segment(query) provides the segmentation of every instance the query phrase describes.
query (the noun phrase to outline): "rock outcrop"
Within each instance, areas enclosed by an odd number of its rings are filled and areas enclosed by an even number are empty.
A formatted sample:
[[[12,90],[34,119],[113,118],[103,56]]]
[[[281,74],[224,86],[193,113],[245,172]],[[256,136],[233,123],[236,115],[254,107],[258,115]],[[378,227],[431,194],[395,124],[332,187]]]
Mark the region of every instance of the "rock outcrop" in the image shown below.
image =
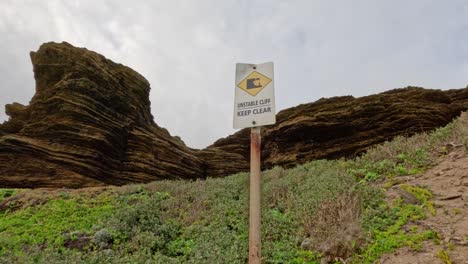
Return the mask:
[[[429,131],[447,124],[455,117],[468,108],[468,88],[446,91],[425,89],[416,87],[401,88],[374,95],[357,98],[350,96],[335,97],[293,107],[282,111],[277,114],[277,123],[273,126],[269,126],[262,129],[262,164],[264,169],[276,166],[290,167],[316,159],[332,159],[344,157],[351,158],[363,153],[368,147],[390,140],[396,136],[401,135],[409,136],[420,132]],[[248,130],[244,129],[226,138],[217,141],[207,149],[213,148],[249,157],[249,145]]]
[[[146,79],[128,67],[115,63],[96,53],[83,48],[77,48],[67,43],[46,43],[36,52],[30,52],[36,83],[36,93],[27,107],[17,103],[6,105],[6,112],[11,118],[0,126],[0,187],[68,187],[72,188],[113,184],[120,185],[132,182],[145,182],[163,179],[190,179],[222,176],[249,170],[249,130],[245,129],[218,141],[204,150],[195,150],[187,147],[179,138],[171,136],[167,130],[158,126],[153,120],[150,110],[149,94],[150,86]],[[324,99],[284,110],[277,114],[277,124],[263,129],[263,145],[262,154],[264,169],[277,165],[289,167],[315,159],[357,156],[371,146],[399,135],[407,135],[436,128],[449,122],[462,111],[468,109],[468,88],[444,91],[410,87],[365,97],[355,98],[349,96]]]
[[[201,159],[197,157],[193,151],[154,123],[150,110],[149,94],[150,86],[146,79],[128,67],[113,62],[94,52],[65,43],[46,43],[36,52],[30,52],[36,83],[36,93],[27,107],[19,104],[6,105],[6,112],[11,118],[0,127],[3,134],[0,138],[0,185],[4,187],[78,187],[108,184],[123,184],[131,182],[144,182],[159,179],[193,178],[202,177],[204,165]]]

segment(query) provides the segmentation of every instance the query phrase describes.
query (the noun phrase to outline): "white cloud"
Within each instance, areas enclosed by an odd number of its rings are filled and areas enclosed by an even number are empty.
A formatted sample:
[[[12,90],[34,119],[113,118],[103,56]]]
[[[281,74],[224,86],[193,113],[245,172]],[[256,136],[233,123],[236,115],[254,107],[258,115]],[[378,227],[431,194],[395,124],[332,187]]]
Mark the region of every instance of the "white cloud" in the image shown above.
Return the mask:
[[[433,1],[265,1],[216,1],[212,0],[186,1],[58,1],[25,1],[3,0],[0,4],[0,33],[4,41],[0,42],[0,76],[2,80],[0,106],[15,101],[27,103],[35,91],[28,51],[37,49],[42,42],[63,40],[96,51],[117,62],[125,64],[141,73],[150,81],[152,88],[151,96],[152,111],[157,123],[176,135],[180,135],[190,147],[203,147],[231,133],[235,63],[274,61],[277,93],[277,105],[282,109],[324,97],[352,94],[358,96],[409,85],[419,85],[436,88],[466,87],[468,72],[468,49],[466,45],[468,25],[468,3],[460,0],[447,2]],[[5,119],[4,113],[0,110],[0,120]]]

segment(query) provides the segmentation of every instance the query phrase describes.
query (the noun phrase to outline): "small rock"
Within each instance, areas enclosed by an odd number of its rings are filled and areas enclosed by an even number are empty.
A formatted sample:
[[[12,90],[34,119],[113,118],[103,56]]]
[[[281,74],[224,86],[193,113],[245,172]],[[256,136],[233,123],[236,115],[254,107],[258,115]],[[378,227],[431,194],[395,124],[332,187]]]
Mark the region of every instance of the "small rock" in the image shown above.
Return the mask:
[[[303,249],[310,249],[312,244],[312,241],[308,238],[307,238],[303,240],[300,247]]]
[[[407,204],[412,204],[417,205],[415,204],[420,204],[420,201],[411,193],[407,191],[400,189],[398,189],[397,192],[398,192],[398,196]]]
[[[106,249],[102,251],[102,254],[106,256],[107,257],[113,257],[115,254],[114,250],[110,249]]]
[[[93,243],[97,245],[100,249],[109,249],[112,244],[114,239],[112,234],[110,233],[105,229],[101,229],[100,231],[96,232],[96,233],[93,238]]]
[[[441,197],[440,200],[452,200],[457,199],[462,197],[462,195],[460,194],[451,194],[444,197]]]
[[[302,245],[303,239],[301,237],[297,237],[299,238],[296,238],[296,245],[300,247],[301,243]]]

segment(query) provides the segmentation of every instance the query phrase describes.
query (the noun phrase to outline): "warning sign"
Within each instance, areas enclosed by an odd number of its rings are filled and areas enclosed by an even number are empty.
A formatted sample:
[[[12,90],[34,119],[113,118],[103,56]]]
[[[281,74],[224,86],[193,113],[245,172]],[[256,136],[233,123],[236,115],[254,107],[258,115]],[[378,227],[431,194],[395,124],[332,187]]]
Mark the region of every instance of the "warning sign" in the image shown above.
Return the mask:
[[[273,124],[276,122],[273,68],[273,62],[258,64],[246,64],[238,63],[236,66],[236,84],[235,95],[234,118],[234,128],[256,127]]]
[[[272,81],[271,79],[257,71],[253,71],[253,72],[239,83],[237,85],[238,87],[248,93],[252,96],[255,96]]]

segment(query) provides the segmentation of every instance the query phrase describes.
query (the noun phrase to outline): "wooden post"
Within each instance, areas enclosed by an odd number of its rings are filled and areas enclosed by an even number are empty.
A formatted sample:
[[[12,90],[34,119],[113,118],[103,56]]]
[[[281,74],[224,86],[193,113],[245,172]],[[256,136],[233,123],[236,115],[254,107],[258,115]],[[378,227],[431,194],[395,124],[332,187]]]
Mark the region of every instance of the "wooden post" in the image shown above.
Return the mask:
[[[250,170],[250,189],[249,222],[249,264],[261,264],[261,163],[260,159],[261,151],[261,131],[260,127],[253,127],[251,130],[251,147]]]

